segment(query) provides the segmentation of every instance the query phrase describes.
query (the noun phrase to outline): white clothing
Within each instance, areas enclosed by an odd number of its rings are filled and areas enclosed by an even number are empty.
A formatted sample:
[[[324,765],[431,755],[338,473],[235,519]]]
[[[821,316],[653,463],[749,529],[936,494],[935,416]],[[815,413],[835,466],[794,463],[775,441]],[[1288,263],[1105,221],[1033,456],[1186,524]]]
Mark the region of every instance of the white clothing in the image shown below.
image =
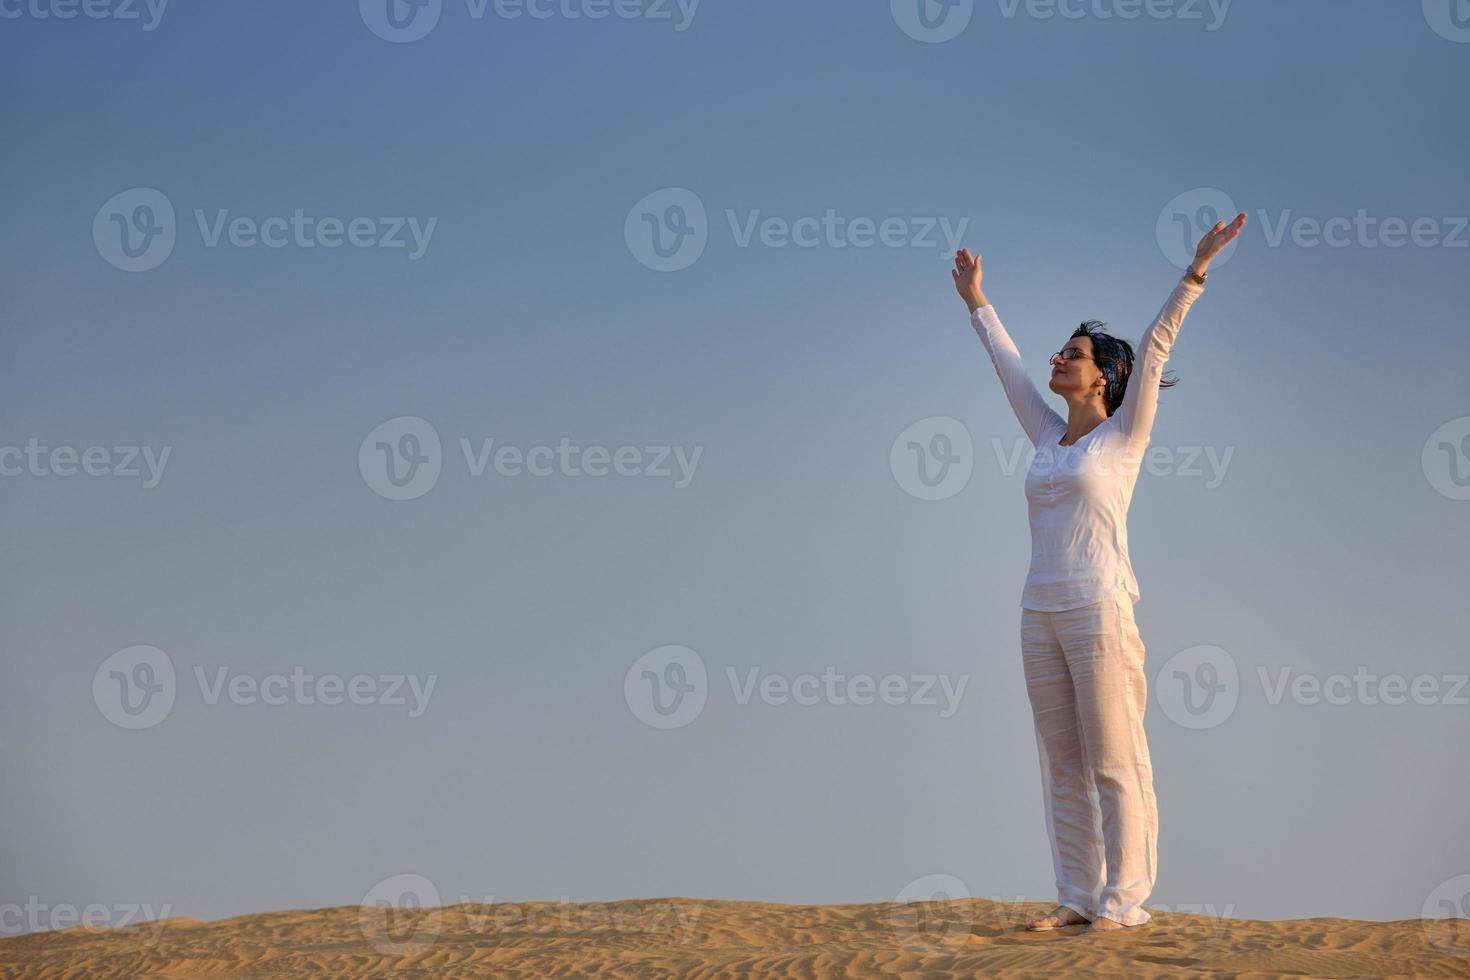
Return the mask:
[[[1027,374],[1018,350],[990,304],[971,313],[971,323],[990,356],[1010,404],[1036,451],[1025,480],[1032,544],[1031,564],[1019,604],[1027,610],[1064,611],[1098,602],[1123,587],[1134,604],[1141,598],[1128,551],[1126,518],[1142,460],[1153,426],[1162,371],[1185,315],[1204,288],[1184,276],[1140,341],[1123,399],[1115,413],[1071,446],[1059,445],[1066,432],[1066,420],[1050,407]]]
[[[1129,926],[1149,921],[1151,914],[1141,905],[1151,892],[1156,878],[1158,817],[1149,751],[1143,725],[1147,699],[1144,649],[1127,592],[1120,588],[1098,603],[1056,613],[1022,609],[1021,628],[1023,667],[1032,708],[1042,776],[1044,809],[1059,901],[1090,919],[1103,916]]]

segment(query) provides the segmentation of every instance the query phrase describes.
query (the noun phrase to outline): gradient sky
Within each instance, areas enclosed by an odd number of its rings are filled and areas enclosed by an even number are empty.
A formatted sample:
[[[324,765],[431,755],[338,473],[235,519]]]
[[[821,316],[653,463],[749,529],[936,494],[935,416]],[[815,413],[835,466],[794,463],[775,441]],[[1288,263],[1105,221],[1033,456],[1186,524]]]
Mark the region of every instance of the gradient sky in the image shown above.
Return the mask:
[[[4,0],[0,36],[4,133],[0,447],[170,447],[162,479],[13,472],[0,478],[0,827],[0,906],[147,903],[199,918],[356,903],[390,875],[424,875],[445,902],[682,896],[820,903],[889,901],[923,875],[953,875],[976,897],[1055,897],[1017,631],[1029,546],[1020,470],[999,464],[1024,439],[950,281],[945,238],[896,247],[740,245],[726,216],[966,222],[962,243],[985,256],[986,288],[1036,378],[1079,321],[1096,316],[1135,342],[1181,273],[1155,227],[1214,187],[1252,220],[1188,317],[1168,366],[1183,383],[1162,394],[1152,445],[1232,454],[1218,481],[1185,468],[1139,478],[1129,527],[1151,683],[1177,652],[1218,646],[1239,666],[1238,705],[1220,724],[1190,729],[1151,700],[1147,721],[1161,816],[1156,907],[1204,906],[1233,916],[1411,918],[1470,864],[1470,691],[1430,704],[1272,702],[1260,675],[1455,677],[1470,671],[1470,508],[1453,477],[1470,469],[1466,355],[1470,47],[1430,5],[1354,0],[1233,3],[1219,23],[1175,17],[1051,17],[979,0],[964,31],[941,43],[910,37],[889,4],[702,3],[690,20],[501,17],[446,0],[433,31],[410,43],[381,40],[356,3],[169,4],[158,21],[40,17],[50,0]],[[518,446],[702,447],[693,478],[471,475],[458,440]],[[846,674],[967,677],[957,712],[915,704],[739,704],[725,669],[791,678],[831,667]],[[437,219],[427,249],[209,246],[194,218],[292,216]],[[436,676],[425,712],[387,705],[207,703],[194,676],[290,674]],[[694,649],[709,669],[706,709],[684,728],[650,728],[625,699],[624,677],[644,653],[673,643]],[[380,422],[425,418],[444,443],[439,481],[416,500],[385,499],[358,468],[359,446]],[[140,643],[164,650],[178,673],[173,710],[134,731],[109,722],[92,684],[107,657]],[[103,204],[135,187],[159,190],[176,210],[174,251],[147,272],[118,269],[92,237]],[[624,229],[636,202],[667,187],[691,190],[707,210],[705,252],[686,269],[650,270]],[[907,493],[889,451],[911,424],[953,417],[972,438],[969,481],[940,501]],[[1356,231],[1343,247],[1267,235],[1281,223],[1360,215],[1432,220],[1437,240],[1395,247]]]

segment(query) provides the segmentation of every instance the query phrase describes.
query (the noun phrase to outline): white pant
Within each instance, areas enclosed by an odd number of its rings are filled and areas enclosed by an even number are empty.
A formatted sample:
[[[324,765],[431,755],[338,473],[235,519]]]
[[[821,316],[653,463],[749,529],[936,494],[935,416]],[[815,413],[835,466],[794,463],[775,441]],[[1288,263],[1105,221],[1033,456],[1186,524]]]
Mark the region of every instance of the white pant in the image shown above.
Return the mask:
[[[1024,673],[1032,709],[1040,759],[1047,830],[1050,837],[1059,903],[1092,918],[1102,916],[1129,925],[1142,924],[1152,917],[1141,905],[1152,891],[1156,874],[1157,813],[1150,758],[1143,722],[1147,699],[1144,650],[1127,590],[1121,588],[1100,602],[1067,611],[1022,610],[1021,635]]]

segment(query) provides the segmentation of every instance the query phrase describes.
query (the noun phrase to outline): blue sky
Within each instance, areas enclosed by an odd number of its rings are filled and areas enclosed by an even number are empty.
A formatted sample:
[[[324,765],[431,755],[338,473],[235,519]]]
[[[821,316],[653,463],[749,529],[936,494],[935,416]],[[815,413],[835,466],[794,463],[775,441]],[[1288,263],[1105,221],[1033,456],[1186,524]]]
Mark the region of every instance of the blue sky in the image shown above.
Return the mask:
[[[952,875],[977,897],[1053,897],[1017,630],[1028,547],[1021,434],[947,274],[949,233],[985,258],[986,288],[1037,380],[1076,324],[1094,316],[1135,342],[1180,275],[1171,234],[1229,204],[1252,219],[1180,331],[1152,442],[1168,456],[1138,482],[1129,525],[1151,681],[1166,699],[1176,657],[1226,657],[1239,674],[1229,717],[1192,729],[1154,697],[1147,717],[1162,821],[1156,904],[1256,917],[1412,918],[1469,866],[1464,691],[1470,422],[1465,392],[1468,10],[1442,3],[1159,4],[1130,20],[1127,1],[959,5],[949,40],[920,40],[914,4],[632,4],[592,20],[593,0],[536,5],[545,17],[445,0],[426,34],[400,41],[372,3],[132,6],[141,16],[58,19],[58,0],[6,0],[0,22],[4,181],[0,621],[4,907],[148,903],[199,917],[355,903],[394,874],[422,875],[445,901],[685,896],[812,902],[888,901],[923,875]],[[957,706],[738,698],[752,668],[776,690],[829,669],[847,676],[966,679]],[[634,705],[640,657],[672,645],[692,650],[706,669],[703,712],[677,729],[654,728]],[[892,449],[909,428],[964,434],[967,477],[924,500]],[[156,648],[173,671],[170,708],[136,729],[120,724],[112,674],[140,683],[138,646]],[[257,695],[292,673],[373,680],[363,705]],[[433,460],[407,500],[372,462],[384,452]],[[646,228],[704,243],[660,271]],[[1385,676],[1434,681],[1425,702],[1383,703]],[[1371,673],[1341,705],[1311,698],[1311,683]],[[387,694],[434,677],[421,713]]]

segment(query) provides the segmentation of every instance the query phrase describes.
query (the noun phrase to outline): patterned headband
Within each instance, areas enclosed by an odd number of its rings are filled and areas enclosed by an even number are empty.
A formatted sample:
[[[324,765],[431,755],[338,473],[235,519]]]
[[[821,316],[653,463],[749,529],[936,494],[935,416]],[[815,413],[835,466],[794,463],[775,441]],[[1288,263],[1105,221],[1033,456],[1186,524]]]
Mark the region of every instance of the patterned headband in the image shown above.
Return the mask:
[[[1131,356],[1127,347],[1115,339],[1106,344],[1107,350],[1099,361],[1099,365],[1104,375],[1106,384],[1105,399],[1108,404],[1115,404],[1120,400],[1119,391],[1126,380],[1125,367],[1131,367]],[[1093,337],[1095,345],[1098,338]]]

